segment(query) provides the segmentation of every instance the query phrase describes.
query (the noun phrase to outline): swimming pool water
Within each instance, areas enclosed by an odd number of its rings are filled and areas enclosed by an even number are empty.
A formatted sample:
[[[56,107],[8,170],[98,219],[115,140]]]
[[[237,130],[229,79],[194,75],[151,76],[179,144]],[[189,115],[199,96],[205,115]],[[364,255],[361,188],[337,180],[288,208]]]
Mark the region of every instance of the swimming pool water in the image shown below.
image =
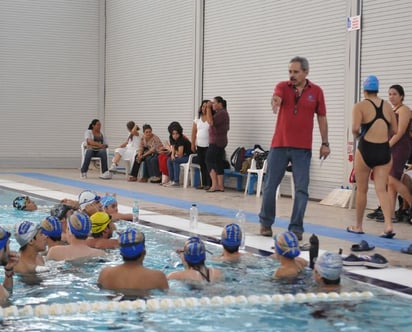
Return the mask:
[[[342,281],[342,292],[371,290],[375,296],[370,299],[356,299],[349,301],[302,303],[267,304],[251,305],[210,306],[191,308],[160,309],[155,311],[102,311],[96,310],[83,314],[65,315],[45,317],[7,317],[0,324],[4,331],[80,331],[103,330],[136,331],[226,331],[350,331],[356,330],[375,331],[409,331],[412,321],[409,314],[412,301],[410,297],[396,295],[370,285],[359,283],[344,277]],[[101,290],[95,285],[100,269],[106,265],[121,263],[121,258],[117,250],[111,250],[106,257],[80,264],[48,262],[51,271],[39,274],[34,278],[15,277],[15,287],[10,303],[20,308],[26,305],[35,306],[41,304],[111,301],[120,300],[117,292]],[[217,245],[207,244],[208,254],[207,265],[222,268],[225,272],[225,282],[194,289],[178,281],[170,281],[170,292],[153,291],[147,298],[164,298],[207,297],[232,295],[295,294],[302,292],[318,292],[312,280],[310,270],[292,283],[271,281],[271,275],[278,264],[276,260],[266,257],[248,256],[240,264],[212,262],[213,256],[219,255],[221,250]],[[167,274],[175,269],[171,253],[177,248],[183,246],[184,238],[157,229],[139,225],[138,227],[145,233],[147,253],[144,266],[162,270]],[[41,200],[39,211],[31,212],[15,211],[10,203],[17,193],[1,191],[0,198],[0,224],[11,231],[16,222],[26,219],[38,222],[48,214],[49,208],[54,205],[53,201]],[[10,246],[15,250],[19,249],[16,242],[13,238]],[[123,230],[129,223],[121,222],[117,225]]]

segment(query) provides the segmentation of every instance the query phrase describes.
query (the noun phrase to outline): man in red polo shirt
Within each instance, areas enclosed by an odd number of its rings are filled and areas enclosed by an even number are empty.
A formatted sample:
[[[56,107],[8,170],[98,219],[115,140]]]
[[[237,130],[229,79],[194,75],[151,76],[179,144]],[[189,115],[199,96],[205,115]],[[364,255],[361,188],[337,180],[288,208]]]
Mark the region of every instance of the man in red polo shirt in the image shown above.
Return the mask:
[[[284,81],[277,84],[271,101],[273,112],[278,114],[275,131],[272,139],[270,152],[268,156],[268,167],[263,192],[262,206],[259,215],[261,225],[260,232],[262,236],[272,236],[272,226],[275,220],[276,212],[276,190],[284,175],[287,166],[291,161],[295,190],[295,197],[291,219],[288,229],[296,234],[300,241],[304,232],[303,219],[305,213],[308,197],[309,175],[312,154],[313,118],[316,113],[322,142],[318,158],[327,158],[330,153],[328,138],[328,128],[326,114],[326,109],[323,92],[321,88],[306,78],[309,72],[309,64],[307,59],[302,57],[294,57],[289,64],[289,81]]]

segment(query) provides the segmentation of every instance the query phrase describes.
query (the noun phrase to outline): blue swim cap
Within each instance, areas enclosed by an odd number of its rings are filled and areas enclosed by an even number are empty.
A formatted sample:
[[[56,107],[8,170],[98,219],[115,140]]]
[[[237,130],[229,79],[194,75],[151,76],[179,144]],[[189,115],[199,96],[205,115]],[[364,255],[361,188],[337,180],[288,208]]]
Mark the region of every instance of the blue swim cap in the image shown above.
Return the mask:
[[[100,201],[104,208],[105,208],[112,204],[117,203],[117,201],[115,197],[110,195],[106,195],[108,196],[103,196],[100,200]]]
[[[379,81],[377,77],[373,75],[369,75],[365,80],[363,85],[363,89],[366,91],[379,91]]]
[[[296,236],[293,232],[288,231],[283,233],[279,235],[276,235],[274,239],[275,241],[275,247],[276,253],[282,256],[289,258],[294,258],[298,256],[299,256],[300,252],[299,247],[299,242]]]
[[[24,210],[26,206],[27,198],[29,197],[25,196],[17,196],[13,201],[13,207],[17,209],[18,210]]]
[[[222,232],[221,238],[221,242],[224,246],[231,247],[239,247],[241,243],[242,237],[242,231],[239,225],[233,223],[225,226]]]
[[[62,225],[60,221],[57,217],[51,216],[49,216],[40,222],[40,227],[43,234],[49,237],[57,238],[61,237],[62,231]]]
[[[186,261],[190,264],[200,264],[204,262],[206,258],[206,249],[204,244],[202,240],[198,237],[191,237],[185,242],[184,249],[184,257]]]
[[[123,232],[121,233],[119,239],[120,249],[120,253],[123,257],[127,258],[131,258],[139,256],[143,252],[145,248],[145,237],[143,233],[134,228],[128,228]]]
[[[6,245],[11,235],[10,233],[5,230],[0,226],[0,250],[2,250]]]
[[[342,257],[336,253],[326,252],[316,259],[315,265],[315,269],[321,277],[330,280],[338,280],[340,277],[342,271],[343,263]]]
[[[76,236],[81,237],[86,237],[89,235],[91,228],[91,223],[89,218],[86,214],[80,213],[76,213],[72,215],[71,215],[68,221],[68,223],[71,233]]]

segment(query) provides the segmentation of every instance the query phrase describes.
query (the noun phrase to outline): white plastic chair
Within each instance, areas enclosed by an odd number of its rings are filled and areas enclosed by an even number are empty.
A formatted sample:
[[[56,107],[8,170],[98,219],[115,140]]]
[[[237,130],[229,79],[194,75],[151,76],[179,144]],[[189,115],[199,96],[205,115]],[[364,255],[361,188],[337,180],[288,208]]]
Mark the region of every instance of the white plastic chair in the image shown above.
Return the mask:
[[[193,158],[197,156],[197,154],[191,154],[190,153],[189,158],[187,163],[180,164],[181,170],[182,168],[184,173],[183,176],[183,188],[187,188],[189,181],[189,174],[191,175],[190,179],[192,187],[194,184],[195,169],[199,169],[200,179],[200,183],[203,187],[201,172],[201,169],[199,164],[193,163]]]
[[[84,140],[81,144],[81,163],[80,168],[83,165],[87,148],[87,144]],[[102,170],[100,157],[93,157],[92,156],[91,161],[97,161],[99,166],[100,173],[101,175],[103,174]],[[109,161],[109,149],[106,149],[107,154],[107,158]],[[109,163],[108,164],[109,166]]]
[[[128,179],[130,172],[136,157],[137,153],[137,151],[135,151],[135,152],[131,158],[129,159],[125,159],[121,158],[119,162],[122,163],[124,163],[125,171],[125,175],[126,179]],[[141,167],[143,166],[142,164]]]
[[[252,159],[251,163],[251,167],[247,170],[247,176],[244,195],[245,194],[246,195],[248,191],[251,175],[252,174],[256,174],[257,176],[256,195],[256,197],[260,197],[262,188],[263,180],[265,174],[267,170],[267,160],[265,160],[261,169],[257,169],[256,167],[256,163],[255,159]],[[291,188],[292,199],[294,199],[294,185],[293,176],[292,172],[285,171],[285,176],[287,176],[290,178]],[[280,195],[280,184],[276,190],[276,199],[279,199]]]

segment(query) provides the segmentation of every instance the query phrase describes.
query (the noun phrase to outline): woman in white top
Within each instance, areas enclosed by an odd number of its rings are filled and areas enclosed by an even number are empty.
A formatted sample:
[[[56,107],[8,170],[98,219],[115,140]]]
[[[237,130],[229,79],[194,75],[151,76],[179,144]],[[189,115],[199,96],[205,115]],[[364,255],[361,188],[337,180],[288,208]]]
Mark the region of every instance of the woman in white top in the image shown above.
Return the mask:
[[[140,129],[138,125],[136,125],[134,121],[129,121],[126,125],[129,132],[129,136],[127,137],[126,141],[122,143],[119,147],[115,149],[115,153],[112,160],[112,164],[109,170],[113,172],[117,170],[118,163],[121,159],[126,160],[130,160],[134,161],[132,158],[134,157],[138,148],[140,144],[140,140],[139,131]]]
[[[198,189],[202,189],[209,190],[211,182],[209,172],[206,165],[206,154],[209,144],[209,124],[206,118],[206,106],[209,100],[203,100],[198,112],[198,118],[193,120],[191,143],[192,141],[192,151],[198,155],[196,162],[200,165],[201,169],[202,181],[204,187],[200,186],[199,185]]]

